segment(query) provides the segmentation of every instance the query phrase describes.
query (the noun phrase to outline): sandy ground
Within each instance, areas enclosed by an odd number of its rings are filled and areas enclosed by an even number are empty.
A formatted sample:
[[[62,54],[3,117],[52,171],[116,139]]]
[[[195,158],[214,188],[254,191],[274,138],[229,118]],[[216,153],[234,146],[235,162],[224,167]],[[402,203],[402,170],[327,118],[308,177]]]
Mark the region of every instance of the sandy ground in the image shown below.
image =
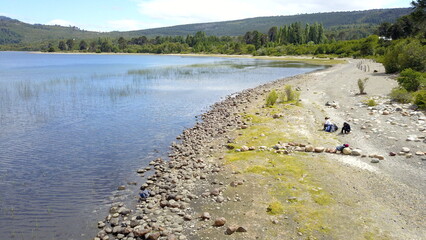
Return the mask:
[[[426,157],[414,155],[418,151],[426,151],[424,141],[405,141],[409,135],[416,135],[422,139],[424,122],[415,114],[403,116],[402,112],[409,112],[404,107],[402,111],[390,111],[390,115],[382,115],[382,108],[394,109],[399,106],[386,104],[386,96],[398,83],[385,73],[382,65],[371,61],[350,59],[347,64],[340,64],[325,70],[277,82],[272,88],[281,89],[285,83],[301,88],[301,106],[285,105],[271,109],[263,107],[266,92],[239,113],[249,121],[249,128],[237,130],[232,135],[236,146],[253,145],[257,150],[250,153],[239,153],[224,148],[211,154],[209,161],[220,161],[224,163],[224,172],[211,178],[208,184],[199,183],[200,194],[217,188],[225,200],[218,203],[217,197],[202,197],[193,204],[194,216],[208,211],[212,217],[205,221],[192,221],[187,223],[185,234],[189,239],[426,239]],[[334,148],[337,144],[348,143],[353,148],[361,149],[366,158],[325,153],[292,153],[286,155],[257,151],[261,145],[271,146],[281,136],[283,142],[294,142]],[[352,125],[351,134],[326,133],[321,130],[325,115],[341,127],[345,120]],[[357,80],[369,78],[366,85],[367,95],[358,95]],[[237,232],[227,236],[224,232],[232,225],[244,227],[248,232]],[[400,152],[403,147],[408,147],[413,156],[399,155],[391,157],[388,152]],[[217,217],[226,217],[227,223],[221,227],[211,226]],[[363,102],[370,98],[375,98],[379,105],[369,109]],[[371,162],[370,154],[380,154],[386,158],[378,163]],[[324,106],[327,101],[338,101],[338,108]],[[274,201],[280,206],[277,212],[269,211]],[[285,116],[276,120],[272,118],[273,113],[280,113]],[[229,184],[236,181],[242,183],[234,188]]]

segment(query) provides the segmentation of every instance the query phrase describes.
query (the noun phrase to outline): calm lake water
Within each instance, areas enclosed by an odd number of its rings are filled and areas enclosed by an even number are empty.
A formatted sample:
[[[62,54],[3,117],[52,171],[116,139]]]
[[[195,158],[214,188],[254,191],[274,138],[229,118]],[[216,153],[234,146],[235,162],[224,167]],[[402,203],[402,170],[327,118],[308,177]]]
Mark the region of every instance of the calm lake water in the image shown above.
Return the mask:
[[[193,126],[196,116],[206,111],[210,105],[229,94],[270,81],[323,68],[306,64],[247,59],[199,57],[129,55],[96,55],[36,54],[21,52],[0,52],[0,239],[92,239],[97,232],[96,223],[106,216],[109,204],[116,201],[136,201],[138,186],[130,186],[124,191],[116,191],[117,187],[132,182],[140,183],[144,180],[137,176],[136,169],[147,166],[152,159],[167,156],[168,146],[184,129]]]

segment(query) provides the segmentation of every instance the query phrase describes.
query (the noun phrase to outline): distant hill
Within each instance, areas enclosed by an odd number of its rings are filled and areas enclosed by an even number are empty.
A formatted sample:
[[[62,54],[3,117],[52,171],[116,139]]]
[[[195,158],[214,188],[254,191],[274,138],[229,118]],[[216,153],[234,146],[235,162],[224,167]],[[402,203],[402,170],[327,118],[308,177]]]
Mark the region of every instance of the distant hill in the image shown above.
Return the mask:
[[[383,22],[394,22],[398,17],[409,14],[412,10],[409,8],[397,8],[395,9],[381,9],[361,11],[339,12],[304,14],[289,16],[282,16],[260,17],[231,21],[180,25],[176,26],[124,32],[114,32],[104,33],[82,30],[76,27],[67,27],[36,24],[29,24],[10,18],[0,16],[0,44],[28,43],[62,39],[88,39],[100,37],[134,37],[143,35],[148,37],[159,36],[172,36],[194,34],[199,31],[204,31],[207,35],[226,36],[234,36],[243,35],[248,31],[258,30],[265,33],[273,26],[283,26],[294,22],[309,23],[322,23],[326,29],[332,29],[353,28],[359,26],[375,26]]]
[[[168,27],[128,32],[131,36],[142,35],[150,36],[161,35],[184,35],[193,34],[199,31],[204,31],[207,35],[226,36],[233,36],[244,35],[246,32],[256,30],[265,33],[273,26],[281,26],[290,24],[296,22],[301,22],[302,24],[319,22],[323,24],[325,28],[331,28],[339,26],[358,25],[378,25],[383,22],[393,22],[398,18],[411,12],[412,8],[397,8],[393,9],[380,9],[360,11],[340,12],[320,13],[285,16],[258,17],[232,21],[217,22],[209,23],[191,24]]]
[[[94,38],[99,36],[103,36],[108,35],[104,33],[93,32],[82,30],[76,27],[69,27],[55,26],[36,24],[28,24],[17,20],[2,16],[0,16],[0,44],[27,43],[44,41],[49,40],[76,38],[76,39],[89,38]]]

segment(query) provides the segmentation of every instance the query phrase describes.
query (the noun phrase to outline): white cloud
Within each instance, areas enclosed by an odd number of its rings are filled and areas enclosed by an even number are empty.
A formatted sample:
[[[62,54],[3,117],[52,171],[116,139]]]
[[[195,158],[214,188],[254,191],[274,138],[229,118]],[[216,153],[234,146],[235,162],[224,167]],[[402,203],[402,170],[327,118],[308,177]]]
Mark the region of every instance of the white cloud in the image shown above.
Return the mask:
[[[75,24],[73,22],[61,19],[56,19],[52,20],[46,23],[48,25],[52,25],[67,26],[65,27],[71,26],[75,26]]]
[[[323,12],[362,10],[378,8],[383,8],[389,5],[389,1],[383,0],[359,0],[355,1],[339,0],[331,0],[327,1],[321,0],[261,0],[217,0],[213,1],[209,0],[139,0],[138,7],[141,14],[145,17],[152,18],[167,23],[167,25],[175,25],[191,23],[197,23],[230,20],[262,16],[293,15],[293,14]]]

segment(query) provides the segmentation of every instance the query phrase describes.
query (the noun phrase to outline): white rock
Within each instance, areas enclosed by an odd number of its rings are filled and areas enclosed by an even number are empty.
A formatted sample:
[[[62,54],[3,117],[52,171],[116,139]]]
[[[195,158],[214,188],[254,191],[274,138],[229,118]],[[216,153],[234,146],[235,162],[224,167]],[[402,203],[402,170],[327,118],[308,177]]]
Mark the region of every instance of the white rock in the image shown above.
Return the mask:
[[[243,152],[244,151],[249,151],[249,147],[247,146],[242,146],[240,150]]]
[[[407,147],[403,147],[401,151],[405,153],[411,152],[409,151],[411,150]]]
[[[346,155],[350,155],[352,152],[353,151],[349,148],[344,148],[342,152],[342,153]]]

